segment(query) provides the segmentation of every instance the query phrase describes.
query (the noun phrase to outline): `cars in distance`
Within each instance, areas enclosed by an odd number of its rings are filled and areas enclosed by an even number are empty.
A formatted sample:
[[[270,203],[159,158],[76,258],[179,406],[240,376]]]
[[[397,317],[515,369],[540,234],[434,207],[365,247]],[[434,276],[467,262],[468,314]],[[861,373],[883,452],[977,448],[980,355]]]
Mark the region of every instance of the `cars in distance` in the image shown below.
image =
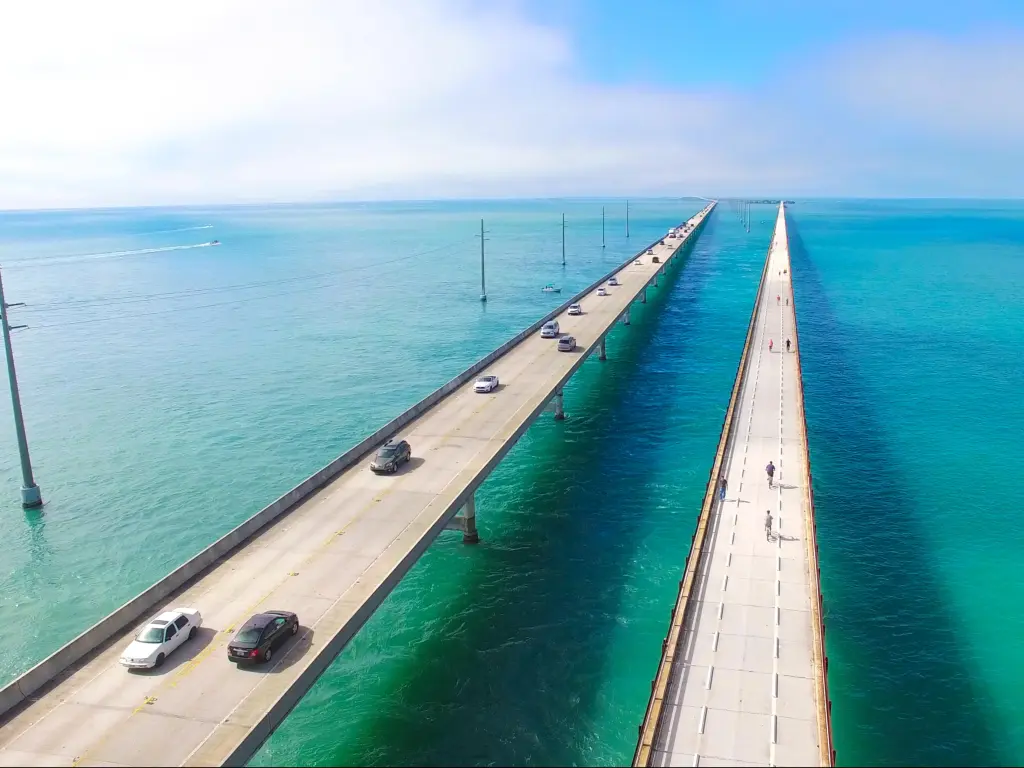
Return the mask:
[[[642,265],[642,261],[640,259],[636,259],[633,264],[639,266]]]
[[[653,256],[652,259],[652,263],[660,263],[660,258],[657,256]]]
[[[542,326],[541,333],[541,338],[556,338],[559,333],[559,325],[557,321],[552,320],[547,322]]]
[[[299,624],[296,613],[284,611],[268,610],[255,615],[248,619],[238,631],[228,645],[227,652],[229,660],[238,663],[258,663],[271,661],[274,653],[287,639],[298,632]]]
[[[613,287],[619,285],[617,278],[613,276],[608,281],[608,285]]]
[[[575,316],[582,315],[583,313],[581,305],[577,303],[569,305],[568,311],[568,315]]]
[[[493,375],[487,375],[478,378],[474,385],[474,391],[478,393],[487,393],[496,389],[499,385],[499,380],[497,376]]]
[[[195,636],[202,623],[201,613],[193,608],[177,608],[162,613],[146,624],[122,653],[119,660],[122,665],[130,669],[148,669],[162,666],[167,657],[182,644]]]
[[[558,344],[558,351],[565,352],[569,352],[574,351],[577,345],[576,340],[572,335],[568,335],[559,339]]]
[[[392,439],[386,442],[377,452],[370,465],[370,469],[376,473],[394,473],[403,464],[408,462],[411,458],[411,446],[407,441]]]
[[[607,294],[606,287],[602,286],[597,289],[597,295],[600,296],[606,296]]]
[[[648,255],[652,255],[653,253],[653,248],[648,248],[646,252]]]

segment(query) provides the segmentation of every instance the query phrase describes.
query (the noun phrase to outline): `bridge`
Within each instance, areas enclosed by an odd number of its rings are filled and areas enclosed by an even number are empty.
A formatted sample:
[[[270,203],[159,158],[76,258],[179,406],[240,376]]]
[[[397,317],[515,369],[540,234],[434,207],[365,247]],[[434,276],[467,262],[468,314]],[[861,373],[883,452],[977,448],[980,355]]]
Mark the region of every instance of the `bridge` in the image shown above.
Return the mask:
[[[452,380],[0,691],[0,765],[130,766],[135,765],[243,765],[357,632],[441,531],[457,527],[468,543],[478,540],[474,492],[533,422],[547,410],[564,419],[563,387],[591,353],[606,359],[606,335],[619,322],[629,325],[631,304],[641,301],[696,237],[714,206],[713,202],[685,223],[683,236],[654,243]],[[120,652],[147,619],[172,606],[196,606],[204,616],[204,628],[157,670],[131,674],[117,664]],[[250,670],[237,668],[226,657],[226,646],[236,630],[253,613],[271,608],[297,612],[301,630],[267,665]],[[393,435],[410,441],[414,458],[393,476],[376,476],[367,469],[368,457]],[[539,338],[538,329],[552,318],[580,344],[574,352],[558,352],[555,340]],[[472,383],[481,374],[497,374],[501,386],[490,394],[475,394]],[[572,302],[582,303],[584,314],[570,317],[566,310]],[[620,284],[597,293],[614,276]]]
[[[732,765],[834,765],[813,501],[803,402],[803,390],[784,203],[780,204],[741,359],[702,506],[635,753],[633,766]],[[770,486],[766,467],[770,461],[778,468]],[[720,479],[727,480],[724,500],[720,497]],[[764,527],[767,514],[772,516],[771,532]]]

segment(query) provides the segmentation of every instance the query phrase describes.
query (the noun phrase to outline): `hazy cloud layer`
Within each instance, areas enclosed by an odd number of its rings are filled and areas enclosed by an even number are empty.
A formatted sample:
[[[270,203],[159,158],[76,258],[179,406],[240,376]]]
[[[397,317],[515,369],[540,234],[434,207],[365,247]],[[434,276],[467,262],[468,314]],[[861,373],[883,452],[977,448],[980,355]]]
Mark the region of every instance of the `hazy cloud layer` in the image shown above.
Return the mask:
[[[963,194],[1020,195],[1024,190],[1024,38],[1003,31],[955,40],[902,37],[852,42],[781,75],[773,93],[711,92],[695,84],[692,91],[600,85],[580,73],[567,33],[531,22],[516,4],[422,0],[206,2],[163,4],[125,2],[4,4],[0,9],[0,89],[7,107],[0,125],[0,208],[333,198],[639,194]]]

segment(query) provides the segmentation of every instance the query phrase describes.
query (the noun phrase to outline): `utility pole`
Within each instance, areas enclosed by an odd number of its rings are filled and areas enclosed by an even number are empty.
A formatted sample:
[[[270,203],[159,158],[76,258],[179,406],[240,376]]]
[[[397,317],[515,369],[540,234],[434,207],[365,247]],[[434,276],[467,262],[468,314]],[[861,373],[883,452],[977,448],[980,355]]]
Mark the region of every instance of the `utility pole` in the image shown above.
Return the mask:
[[[630,201],[626,200],[626,234],[627,240],[630,236],[629,229],[629,202]]]
[[[562,217],[562,266],[565,267],[566,265],[565,250],[565,215],[563,212]]]
[[[40,490],[34,481],[21,405],[10,333],[12,329],[26,328],[26,325],[10,326],[8,319],[8,308],[16,306],[23,306],[23,303],[7,304],[3,292],[2,277],[0,277],[0,324],[2,328],[9,378],[15,425],[18,442],[23,482],[21,490],[22,506],[27,509],[39,507],[43,504]]]
[[[603,250],[606,247],[605,242],[605,208],[606,207],[602,206],[602,246]]]
[[[486,302],[487,298],[485,280],[485,239],[484,220],[481,219],[480,231],[481,249],[480,255],[481,289],[480,302]]]

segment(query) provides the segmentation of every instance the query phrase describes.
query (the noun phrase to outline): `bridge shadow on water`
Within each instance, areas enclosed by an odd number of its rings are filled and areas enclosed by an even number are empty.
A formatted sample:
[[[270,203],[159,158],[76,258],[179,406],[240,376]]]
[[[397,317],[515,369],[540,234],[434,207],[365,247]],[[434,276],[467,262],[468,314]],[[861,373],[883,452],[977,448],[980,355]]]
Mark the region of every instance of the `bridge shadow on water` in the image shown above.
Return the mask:
[[[858,373],[854,343],[837,318],[792,214],[787,221],[799,324],[809,437],[821,553],[837,755],[840,765],[1000,765],[996,736],[999,721],[985,691],[975,682],[956,618],[950,612],[919,527],[921,518],[900,474],[900,460],[885,442],[883,429],[872,409],[870,390]]]
[[[333,763],[447,765],[563,765],[629,761],[648,692],[647,677],[637,680],[637,708],[624,733],[610,737],[594,733],[610,644],[621,620],[627,577],[647,529],[645,519],[654,491],[645,481],[652,449],[660,462],[666,455],[659,423],[672,403],[670,388],[651,387],[643,379],[644,364],[668,347],[677,355],[685,354],[693,321],[652,349],[669,300],[675,311],[698,312],[695,296],[707,266],[694,268],[692,250],[708,238],[714,221],[651,295],[647,305],[634,305],[631,326],[609,342],[608,363],[589,360],[566,395],[567,421],[557,424],[545,413],[478,494],[478,521],[483,542],[461,555],[473,559],[456,594],[442,594],[419,581],[413,587],[427,599],[443,601],[439,623],[450,630],[430,632],[387,673],[397,689],[376,712],[361,718],[330,759]],[[621,754],[609,758],[607,742],[620,743]],[[655,671],[659,641],[652,650],[648,675]],[[691,531],[679,531],[680,546],[688,542]],[[496,506],[505,506],[500,530]]]

